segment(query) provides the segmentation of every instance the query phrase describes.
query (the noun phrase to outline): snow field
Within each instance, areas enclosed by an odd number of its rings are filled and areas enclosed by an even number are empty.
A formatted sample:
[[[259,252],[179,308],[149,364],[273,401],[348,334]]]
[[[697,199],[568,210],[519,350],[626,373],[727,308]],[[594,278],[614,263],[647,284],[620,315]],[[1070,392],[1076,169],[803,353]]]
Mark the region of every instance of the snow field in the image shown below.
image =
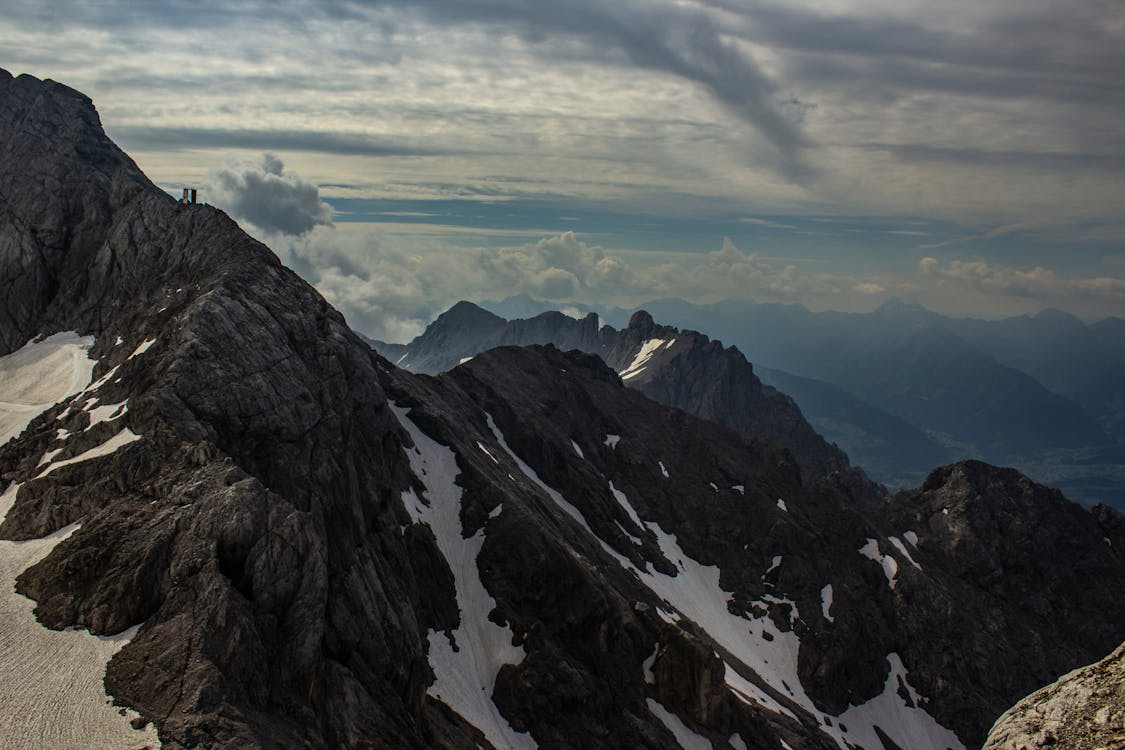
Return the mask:
[[[91,336],[82,337],[73,332],[57,333],[39,342],[30,342],[17,351],[0,358],[0,445],[20,434],[33,419],[48,408],[70,396],[80,393],[90,381],[96,361],[88,358],[87,351],[95,342]]]
[[[144,731],[133,730],[129,722],[138,715],[129,709],[122,716],[105,693],[103,682],[107,661],[135,635],[138,625],[114,636],[102,637],[77,630],[53,631],[40,625],[33,614],[35,602],[15,592],[15,577],[42,559],[79,527],[75,523],[43,538],[20,542],[0,540],[0,709],[0,745],[7,750],[85,750],[89,748],[124,749],[142,746],[160,747],[155,730],[150,724]],[[20,485],[13,483],[0,498],[0,523],[15,501]]]
[[[851,744],[858,744],[869,750],[880,750],[884,746],[872,728],[877,724],[899,747],[921,750],[944,750],[948,748],[964,750],[964,746],[953,732],[943,727],[921,708],[911,708],[898,693],[900,677],[916,707],[925,701],[914,689],[907,680],[907,672],[897,653],[891,652],[887,658],[891,668],[882,694],[858,706],[852,706],[838,717],[837,726],[824,730],[830,733],[842,723],[849,728],[849,733],[837,735],[837,742],[844,736]]]
[[[113,748],[160,747],[154,727],[135,731],[128,722],[138,714],[128,710],[122,716],[106,695],[103,682],[107,661],[135,635],[138,625],[114,636],[103,637],[76,630],[52,631],[40,625],[33,614],[35,603],[15,592],[15,577],[42,559],[79,527],[76,523],[41,539],[16,542],[0,540],[0,744],[7,750]],[[94,340],[69,331],[32,343],[0,359],[0,444],[20,434],[34,417],[63,399],[89,389],[95,362],[86,355]],[[98,447],[54,466],[59,466],[111,453],[118,447],[139,437],[127,430]],[[12,483],[0,497],[0,523],[14,504],[20,485]],[[125,405],[120,404],[93,410],[92,417],[100,421],[114,418],[113,413]],[[61,449],[46,452],[39,465],[48,464]],[[67,439],[69,432],[59,429],[56,438]],[[106,382],[112,371],[96,385]],[[40,477],[55,467],[49,465]],[[124,432],[131,438],[121,441]]]
[[[488,616],[496,604],[480,579],[477,561],[484,539],[484,528],[469,538],[464,537],[460,517],[462,489],[454,483],[459,472],[454,451],[426,436],[408,417],[408,410],[392,405],[399,422],[410,435],[416,447],[407,451],[412,470],[425,486],[425,503],[412,489],[402,494],[404,506],[414,521],[430,527],[454,577],[461,625],[451,634],[459,649],[455,651],[449,637],[444,632],[430,631],[428,658],[436,678],[427,692],[443,702],[482,732],[494,746],[518,750],[539,747],[529,734],[515,731],[491,700],[500,666],[520,663],[526,655],[522,647],[512,645],[513,631],[489,621]]]
[[[631,363],[619,373],[622,380],[628,380],[638,375],[644,370],[647,363],[657,351],[663,347],[670,347],[674,344],[676,339],[671,340],[651,339],[645,341]]]
[[[697,734],[683,723],[676,715],[668,711],[659,703],[651,698],[647,698],[646,702],[651,713],[658,718],[673,736],[684,750],[713,750],[712,743],[707,739]]]

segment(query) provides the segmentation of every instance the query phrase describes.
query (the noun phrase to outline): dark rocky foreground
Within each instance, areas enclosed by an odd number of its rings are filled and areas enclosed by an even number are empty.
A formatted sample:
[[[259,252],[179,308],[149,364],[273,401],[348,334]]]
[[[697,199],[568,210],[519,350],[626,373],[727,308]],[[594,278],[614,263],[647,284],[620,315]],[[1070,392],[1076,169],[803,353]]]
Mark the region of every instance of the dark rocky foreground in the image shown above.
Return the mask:
[[[0,73],[0,288],[0,354],[9,354],[35,336],[69,329],[93,336],[98,388],[49,408],[0,451],[2,479],[22,486],[0,529],[3,539],[36,539],[79,520],[82,527],[16,581],[45,626],[115,633],[140,623],[138,635],[108,664],[106,691],[156,724],[165,748],[674,747],[685,746],[791,748],[977,746],[1003,709],[1069,669],[1101,658],[1125,638],[1122,518],[1105,508],[1087,512],[1012,472],[969,462],[936,470],[922,487],[868,511],[832,481],[806,481],[793,453],[648,399],[595,356],[548,347],[497,348],[437,377],[410,374],[373,353],[318,294],[215,208],[179,205],[152,185],[103,134],[90,100],[59,84]],[[58,463],[100,445],[126,427],[141,437],[110,454],[41,472],[40,461],[52,450]],[[104,403],[128,402],[124,417],[94,425],[83,403],[93,394]]]

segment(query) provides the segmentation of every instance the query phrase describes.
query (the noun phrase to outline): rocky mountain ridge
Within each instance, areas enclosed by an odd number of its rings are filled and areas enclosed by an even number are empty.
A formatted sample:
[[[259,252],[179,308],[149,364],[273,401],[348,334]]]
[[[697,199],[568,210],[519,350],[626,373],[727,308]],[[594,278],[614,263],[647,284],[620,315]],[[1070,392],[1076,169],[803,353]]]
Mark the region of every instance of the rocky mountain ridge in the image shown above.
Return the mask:
[[[729,427],[743,435],[775,443],[791,451],[807,480],[828,480],[845,488],[862,504],[874,506],[880,502],[885,492],[850,463],[846,454],[825,440],[807,423],[792,398],[760,381],[751,363],[734,347],[726,347],[702,334],[657,324],[647,312],[637,311],[623,330],[601,325],[595,313],[578,320],[553,310],[531,318],[507,321],[463,300],[441,315],[407,346],[371,342],[375,349],[410,371],[434,374],[450,369],[495,346],[544,344],[596,354],[620,375],[624,383],[658,401]]]
[[[789,452],[648,399],[596,356],[544,347],[500,347],[436,377],[411,374],[370,351],[323,298],[214,207],[180,205],[150,184],[102,132],[90,100],[59,84],[0,74],[0,285],[12,294],[0,324],[0,400],[25,416],[1,450],[0,562],[31,539],[46,553],[5,583],[35,600],[35,616],[46,628],[82,628],[119,639],[105,672],[105,693],[154,725],[163,748],[495,747],[937,748],[979,745],[994,717],[1023,695],[1122,642],[1122,518],[1107,508],[1087,513],[1020,477],[987,466],[960,464],[937,471],[919,491],[892,499],[893,514],[866,512],[832,482],[807,482]],[[11,383],[31,381],[29,366],[65,379],[60,401],[9,397]],[[2,685],[49,692],[51,671],[77,668],[54,655],[33,672],[2,673]],[[1105,586],[1069,586],[1043,550],[1058,550],[1075,570]],[[69,358],[56,363],[45,344],[63,330]],[[8,734],[5,745],[36,747],[35,737]],[[1080,613],[1086,622],[1043,616],[1052,610]],[[1052,661],[1042,652],[1060,641],[1069,645]],[[1033,574],[1056,583],[1029,590]]]
[[[759,368],[759,376],[792,396],[815,429],[844,450],[876,480],[896,489],[917,485],[935,463],[970,458],[1015,466],[1040,482],[1062,488],[1070,498],[1087,505],[1103,501],[1125,511],[1125,433],[1121,431],[1125,361],[1125,321],[1113,317],[1089,324],[1056,310],[998,320],[950,317],[893,298],[870,313],[814,312],[802,305],[730,299],[710,304],[695,304],[677,299],[657,299],[639,306],[666,324],[699,330],[740,348]],[[481,304],[500,315],[533,315],[551,304],[524,297]],[[610,325],[624,325],[633,311],[609,307],[594,309]],[[901,442],[912,450],[904,455],[895,449]]]

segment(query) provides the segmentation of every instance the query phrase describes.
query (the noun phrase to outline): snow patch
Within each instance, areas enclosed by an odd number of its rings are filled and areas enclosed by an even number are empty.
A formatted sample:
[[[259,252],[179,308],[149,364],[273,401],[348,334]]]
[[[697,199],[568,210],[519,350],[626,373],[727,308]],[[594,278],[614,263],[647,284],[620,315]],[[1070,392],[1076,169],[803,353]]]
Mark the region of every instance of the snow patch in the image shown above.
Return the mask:
[[[464,357],[459,359],[458,364],[460,365],[472,360],[474,358],[471,356],[467,356],[469,357]]]
[[[798,721],[795,714],[783,706],[775,699],[758,686],[743,677],[724,662],[724,681],[737,698],[748,705],[758,705],[771,711],[788,717]]]
[[[674,343],[674,339],[670,341],[659,339],[650,339],[643,342],[640,349],[629,366],[620,371],[619,375],[623,380],[627,380],[640,374],[645,368],[646,364],[651,358],[661,347]]]
[[[634,545],[640,547],[644,545],[641,539],[630,532],[619,522],[614,522],[622,533],[629,538]]]
[[[503,508],[503,503],[498,503],[488,514],[488,518],[492,519],[496,518],[502,514]]]
[[[879,563],[882,567],[888,582],[889,587],[893,590],[897,582],[896,578],[898,570],[898,565],[892,556],[881,554],[877,540],[871,538],[867,538],[865,545],[858,549],[860,554]]]
[[[625,511],[630,519],[638,528],[643,529],[644,525],[640,518],[627,499],[624,493],[617,489],[611,480],[609,486],[611,492],[618,503]]]
[[[657,717],[674,737],[683,750],[713,750],[713,746],[709,740],[690,729],[674,714],[668,711],[659,703],[651,698],[646,698],[646,702],[650,711]]]
[[[824,586],[821,591],[821,604],[822,614],[825,620],[829,622],[834,622],[834,616],[829,613],[833,605],[833,586],[829,583]]]
[[[962,750],[964,746],[953,732],[941,726],[927,713],[918,706],[927,700],[919,695],[907,680],[907,672],[898,654],[893,652],[886,656],[891,668],[882,694],[863,704],[851,707],[838,717],[836,724],[842,723],[848,727],[847,741],[871,749],[884,747],[872,728],[877,724],[899,747],[923,750],[952,748]],[[899,694],[899,679],[916,707],[910,707]],[[845,736],[838,732],[835,736],[839,743]],[[830,735],[836,727],[824,728]]]
[[[480,441],[476,441],[476,444],[480,449],[483,452],[495,463],[499,466],[499,461],[495,457],[488,449],[487,447],[483,445]]]
[[[772,572],[779,567],[782,561],[783,556],[774,556],[772,559],[771,564],[762,577],[763,580]]]
[[[918,543],[918,538],[917,534],[913,531],[909,531],[904,532],[903,537],[913,546],[917,549]]]
[[[120,748],[160,745],[153,725],[140,732],[131,728],[130,721],[138,715],[129,709],[122,716],[105,693],[103,681],[109,659],[136,635],[136,626],[114,636],[100,637],[75,628],[57,632],[40,626],[34,615],[35,602],[15,593],[15,577],[42,559],[79,527],[76,523],[43,538],[20,542],[0,541],[0,682],[0,745],[9,750]],[[0,497],[0,523],[13,505],[20,485],[13,482]]]
[[[460,617],[460,626],[449,634],[430,630],[428,658],[436,678],[427,692],[444,703],[481,731],[494,746],[509,748],[536,748],[538,744],[526,733],[516,732],[501,714],[492,700],[497,673],[502,665],[520,663],[526,655],[522,647],[512,645],[513,634],[509,628],[497,625],[488,619],[496,603],[480,580],[477,559],[484,541],[484,528],[465,539],[460,518],[462,489],[454,482],[459,472],[454,451],[430,438],[410,420],[407,409],[392,405],[393,411],[414,442],[414,448],[407,451],[412,470],[423,481],[428,506],[421,503],[412,488],[403,493],[404,506],[414,521],[428,525],[453,574]]]
[[[112,368],[104,375],[96,381],[83,389],[83,393],[95,392],[107,383],[115,376],[119,368],[116,366]]]
[[[719,489],[717,485],[713,482],[709,482],[709,486],[711,487],[714,492],[718,493]]]
[[[132,359],[148,351],[156,341],[156,338],[151,338],[144,341],[139,345],[127,359]]]
[[[658,463],[661,473],[664,478],[669,478],[670,476],[667,470],[662,461],[658,461]]]
[[[47,466],[36,478],[41,478],[58,468],[103,456],[110,455],[123,446],[142,438],[134,433],[129,428],[125,428],[118,433],[101,444],[74,457]]]
[[[570,441],[572,447],[577,455],[581,458],[585,458],[582,450],[580,446],[573,440]]]
[[[100,423],[117,420],[127,412],[127,400],[114,404],[109,404],[85,409],[90,415],[90,424],[84,429],[88,430]]]
[[[86,351],[95,343],[93,337],[83,337],[74,332],[57,333],[39,342],[30,342],[17,351],[0,358],[0,445],[18,436],[34,418],[58,402],[78,393],[90,382],[96,361],[89,358]]]
[[[738,484],[740,485],[733,485],[730,489],[737,491],[741,495],[745,495],[745,489],[744,485]]]
[[[888,537],[888,539],[898,550],[913,566],[919,570],[922,570],[922,566],[915,561],[906,547],[904,543],[895,536]]]
[[[607,434],[605,438],[604,444],[612,449],[615,449],[617,444],[620,440],[620,435],[612,434]]]
[[[642,663],[642,668],[645,682],[648,684],[655,684],[655,677],[652,671],[652,667],[659,652],[659,644],[655,644],[652,654],[645,659]]]
[[[777,507],[784,512],[788,512],[786,503],[783,499],[779,498],[777,500]]]
[[[734,733],[728,739],[728,744],[736,750],[747,750],[747,746],[738,733]]]

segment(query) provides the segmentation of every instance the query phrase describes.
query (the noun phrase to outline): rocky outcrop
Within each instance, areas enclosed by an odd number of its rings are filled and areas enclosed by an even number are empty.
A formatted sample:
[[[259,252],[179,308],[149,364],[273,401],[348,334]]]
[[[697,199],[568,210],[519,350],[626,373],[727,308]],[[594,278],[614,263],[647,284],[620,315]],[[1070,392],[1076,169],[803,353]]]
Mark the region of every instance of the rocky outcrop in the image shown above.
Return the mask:
[[[1030,695],[1000,717],[992,729],[984,746],[985,750],[1034,750],[1045,747],[1108,749],[1125,746],[1125,643],[1100,662],[1074,671]]]
[[[1092,512],[1068,501],[1058,491],[1037,484],[1015,471],[968,460],[933,471],[921,488],[895,493],[885,511],[891,527],[917,535],[917,560],[938,582],[922,607],[934,616],[944,616],[957,626],[933,630],[922,620],[907,618],[901,622],[908,637],[910,661],[937,680],[965,656],[952,657],[951,653],[967,654],[972,678],[960,693],[935,698],[934,706],[946,701],[949,712],[974,716],[978,726],[1007,707],[1002,698],[1006,691],[1015,699],[1052,680],[1083,661],[1083,654],[1105,654],[1123,639],[1122,624],[1105,619],[1101,607],[1125,587],[1124,546],[1116,541],[1121,514],[1104,506]],[[1006,653],[1004,673],[982,668],[1000,652]]]

